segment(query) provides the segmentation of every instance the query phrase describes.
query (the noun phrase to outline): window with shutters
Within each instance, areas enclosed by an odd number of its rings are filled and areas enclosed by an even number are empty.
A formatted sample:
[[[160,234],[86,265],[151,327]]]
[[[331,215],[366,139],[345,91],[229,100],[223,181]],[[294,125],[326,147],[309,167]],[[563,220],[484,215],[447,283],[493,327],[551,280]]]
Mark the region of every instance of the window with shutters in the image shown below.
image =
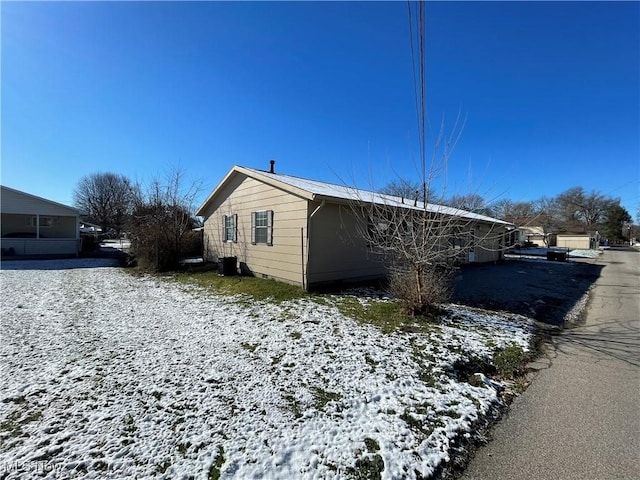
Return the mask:
[[[272,239],[273,223],[273,213],[272,209],[267,211],[260,211],[252,212],[252,244],[259,244],[272,245],[273,243]]]
[[[223,242],[237,242],[237,213],[232,215],[225,215],[223,219]]]

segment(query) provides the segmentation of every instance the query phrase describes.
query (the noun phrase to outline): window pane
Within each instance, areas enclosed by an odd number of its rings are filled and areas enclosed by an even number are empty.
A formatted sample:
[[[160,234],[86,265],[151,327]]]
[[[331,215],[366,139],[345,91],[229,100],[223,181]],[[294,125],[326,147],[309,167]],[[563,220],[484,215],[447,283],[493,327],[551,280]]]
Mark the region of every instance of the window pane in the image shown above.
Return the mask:
[[[261,212],[256,212],[256,222],[255,226],[258,227],[266,227],[267,225],[267,214],[266,210]]]
[[[255,220],[253,227],[253,239],[256,244],[268,244],[268,237],[269,229],[268,225],[269,219],[269,211],[258,211],[254,212]]]
[[[267,228],[265,227],[256,227],[255,237],[256,243],[267,243]]]
[[[234,217],[230,215],[226,217],[225,226],[225,240],[228,241],[233,241],[234,239]]]

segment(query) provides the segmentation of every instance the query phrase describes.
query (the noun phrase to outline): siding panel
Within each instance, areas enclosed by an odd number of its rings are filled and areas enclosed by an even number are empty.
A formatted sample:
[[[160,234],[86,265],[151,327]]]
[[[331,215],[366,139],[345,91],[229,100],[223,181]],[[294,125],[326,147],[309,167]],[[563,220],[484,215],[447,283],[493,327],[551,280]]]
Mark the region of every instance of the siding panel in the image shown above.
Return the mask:
[[[208,260],[214,261],[223,256],[236,256],[244,271],[249,271],[258,276],[266,276],[292,283],[302,285],[302,267],[306,260],[306,247],[303,254],[301,235],[301,227],[306,229],[307,201],[298,197],[242,175],[237,175],[216,197],[209,208],[204,223],[205,255]],[[251,211],[273,210],[273,246],[268,246],[263,244],[251,245]],[[238,214],[237,234],[238,243],[222,242],[222,215]]]
[[[4,187],[0,189],[1,195],[0,199],[3,213],[20,214],[36,214],[54,216],[75,216],[79,214],[76,209],[59,204],[28,194]]]
[[[591,237],[588,235],[563,235],[559,234],[557,237],[557,247],[573,249],[587,249],[591,248]]]
[[[310,259],[308,271],[308,280],[310,285],[340,280],[356,280],[383,277],[386,273],[386,267],[370,254],[363,239],[358,237],[356,225],[357,220],[348,207],[343,207],[333,204],[327,204],[314,215],[309,228],[310,240]]]

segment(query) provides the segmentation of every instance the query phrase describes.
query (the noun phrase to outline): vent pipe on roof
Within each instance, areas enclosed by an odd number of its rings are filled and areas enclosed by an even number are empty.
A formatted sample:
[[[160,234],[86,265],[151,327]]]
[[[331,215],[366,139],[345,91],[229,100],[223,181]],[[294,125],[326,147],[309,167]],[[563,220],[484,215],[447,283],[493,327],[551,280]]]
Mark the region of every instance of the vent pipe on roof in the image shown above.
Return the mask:
[[[419,192],[417,189],[415,193],[414,203],[414,207],[418,206],[417,205],[418,200]]]
[[[270,160],[270,169],[269,173],[273,174],[275,173],[274,168],[275,164],[275,160]]]

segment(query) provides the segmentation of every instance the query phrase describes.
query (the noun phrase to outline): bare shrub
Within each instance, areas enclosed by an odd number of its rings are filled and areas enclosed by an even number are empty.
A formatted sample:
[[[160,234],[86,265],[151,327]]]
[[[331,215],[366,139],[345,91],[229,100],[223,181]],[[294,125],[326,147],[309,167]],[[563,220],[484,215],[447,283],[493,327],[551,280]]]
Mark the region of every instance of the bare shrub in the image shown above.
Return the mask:
[[[393,269],[389,276],[389,293],[400,300],[404,310],[408,313],[413,315],[418,314],[425,314],[434,305],[444,303],[450,300],[452,292],[450,286],[451,270],[444,268],[429,267],[418,273],[414,271],[398,269]]]
[[[132,248],[141,267],[159,271],[176,270],[182,257],[193,254],[197,244],[195,238],[201,236],[192,230],[200,224],[193,215],[195,198],[200,189],[200,184],[194,181],[185,186],[184,174],[181,170],[173,168],[164,181],[154,180],[145,194],[140,194],[135,203],[131,231]]]

